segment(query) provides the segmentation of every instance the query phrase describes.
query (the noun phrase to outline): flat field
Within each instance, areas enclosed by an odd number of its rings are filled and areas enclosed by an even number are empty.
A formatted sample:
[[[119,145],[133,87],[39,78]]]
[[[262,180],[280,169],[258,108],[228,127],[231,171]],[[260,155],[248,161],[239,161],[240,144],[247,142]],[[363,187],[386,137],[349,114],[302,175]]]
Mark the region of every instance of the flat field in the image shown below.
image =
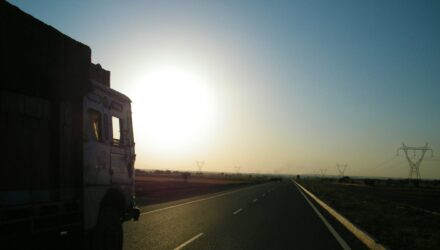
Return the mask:
[[[421,187],[396,183],[391,183],[373,184],[369,181],[367,186],[361,182],[349,183],[339,183],[335,180],[306,179],[298,182],[352,222],[364,230],[380,242],[391,249],[440,249],[440,187],[433,185]]]

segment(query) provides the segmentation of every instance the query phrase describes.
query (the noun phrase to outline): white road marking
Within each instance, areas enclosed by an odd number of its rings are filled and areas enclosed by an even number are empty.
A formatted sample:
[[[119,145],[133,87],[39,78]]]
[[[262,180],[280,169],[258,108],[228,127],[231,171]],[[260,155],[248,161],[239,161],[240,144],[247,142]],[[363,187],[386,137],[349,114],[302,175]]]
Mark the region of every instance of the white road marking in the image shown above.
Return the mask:
[[[312,193],[305,188],[299,184],[293,181],[296,185],[298,189],[299,188],[311,198],[325,210],[337,220],[349,231],[362,242],[370,249],[379,250],[386,250],[386,248],[365,232],[359,228],[342,215],[340,214],[321,200]]]
[[[300,188],[294,183],[295,186],[302,195],[318,216],[323,222],[328,229],[338,242],[344,250],[351,250],[350,246],[345,242],[345,241],[339,234],[330,224],[325,218],[319,211],[315,206],[308,198]]]
[[[242,211],[244,209],[241,208],[239,209],[234,212],[233,211],[233,215],[235,215]]]
[[[203,233],[199,233],[199,234],[193,237],[187,241],[175,248],[174,249],[174,250],[178,250],[181,249],[190,243],[203,235]]]
[[[144,215],[159,212],[165,210],[182,206],[194,203],[208,200],[231,194],[234,193],[246,190],[252,188],[258,187],[260,185],[255,185],[248,187],[244,188],[240,188],[240,189],[224,193],[222,193],[209,197],[191,201],[174,205],[167,207],[144,212],[141,213],[141,215]]]
[[[253,200],[253,202],[257,202],[259,200],[257,198]]]

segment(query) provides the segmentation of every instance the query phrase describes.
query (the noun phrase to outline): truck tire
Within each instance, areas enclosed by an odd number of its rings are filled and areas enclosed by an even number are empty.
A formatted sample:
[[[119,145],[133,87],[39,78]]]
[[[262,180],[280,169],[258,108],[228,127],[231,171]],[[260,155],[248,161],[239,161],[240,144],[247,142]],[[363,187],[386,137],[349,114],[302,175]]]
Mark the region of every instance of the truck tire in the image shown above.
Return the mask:
[[[105,207],[105,208],[101,209],[98,220],[98,222],[95,234],[95,242],[93,249],[102,250],[122,250],[123,240],[123,236],[122,221],[119,215],[115,209]]]

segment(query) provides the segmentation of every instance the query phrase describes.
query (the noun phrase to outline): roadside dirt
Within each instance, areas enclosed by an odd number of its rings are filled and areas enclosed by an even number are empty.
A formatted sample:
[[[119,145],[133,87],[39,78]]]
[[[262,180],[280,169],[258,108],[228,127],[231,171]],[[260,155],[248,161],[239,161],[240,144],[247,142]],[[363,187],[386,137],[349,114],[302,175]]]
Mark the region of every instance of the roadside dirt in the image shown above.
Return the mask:
[[[312,180],[301,180],[299,183],[362,229],[369,233],[386,246],[392,249],[440,249],[440,216],[437,214],[440,208],[439,189],[435,188],[422,188],[402,186],[391,186],[341,185],[334,181]]]

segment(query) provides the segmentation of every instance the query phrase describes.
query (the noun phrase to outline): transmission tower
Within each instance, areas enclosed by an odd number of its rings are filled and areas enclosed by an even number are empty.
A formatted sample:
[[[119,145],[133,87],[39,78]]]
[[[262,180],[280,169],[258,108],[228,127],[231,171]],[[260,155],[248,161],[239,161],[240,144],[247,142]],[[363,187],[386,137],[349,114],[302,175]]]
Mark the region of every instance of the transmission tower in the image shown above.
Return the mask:
[[[428,143],[425,144],[425,146],[419,147],[412,147],[406,146],[403,142],[401,147],[397,149],[397,156],[401,150],[404,151],[407,160],[409,164],[410,169],[408,178],[411,179],[421,180],[420,170],[420,166],[427,151],[431,151],[431,158],[433,155],[433,151],[432,149],[428,147]],[[421,151],[420,155],[417,160],[417,151]],[[412,158],[410,155],[411,151],[413,154]]]
[[[202,169],[205,163],[204,161],[196,161],[196,164],[198,168],[198,172],[201,173],[202,171]]]
[[[325,176],[327,169],[321,169],[319,170],[321,174],[321,178],[323,178]]]
[[[236,166],[234,167],[236,171],[237,176],[240,172],[240,170],[241,166]]]
[[[347,164],[339,164],[339,162],[336,166],[339,173],[341,177],[343,177],[348,166]]]

